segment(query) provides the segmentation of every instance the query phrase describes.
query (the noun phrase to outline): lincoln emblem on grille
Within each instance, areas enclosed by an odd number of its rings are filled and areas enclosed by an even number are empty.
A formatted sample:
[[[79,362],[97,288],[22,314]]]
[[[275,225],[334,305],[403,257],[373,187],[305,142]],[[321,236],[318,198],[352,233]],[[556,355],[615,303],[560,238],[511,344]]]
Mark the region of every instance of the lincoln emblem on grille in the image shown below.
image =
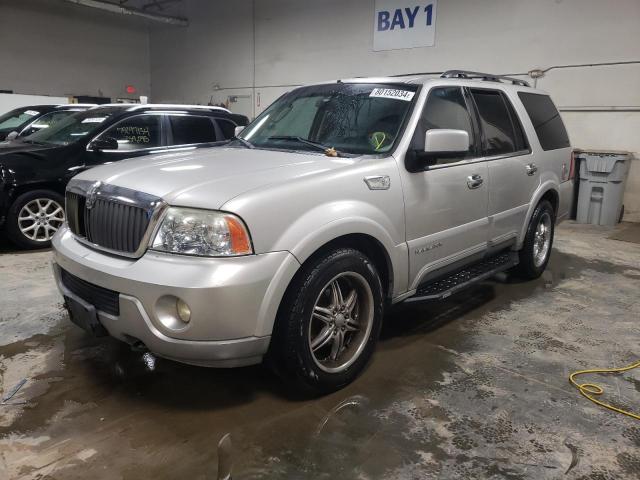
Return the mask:
[[[98,182],[93,183],[87,192],[86,201],[85,205],[86,209],[90,209],[94,206],[95,202],[98,192],[98,190],[102,183],[101,181],[96,181]]]

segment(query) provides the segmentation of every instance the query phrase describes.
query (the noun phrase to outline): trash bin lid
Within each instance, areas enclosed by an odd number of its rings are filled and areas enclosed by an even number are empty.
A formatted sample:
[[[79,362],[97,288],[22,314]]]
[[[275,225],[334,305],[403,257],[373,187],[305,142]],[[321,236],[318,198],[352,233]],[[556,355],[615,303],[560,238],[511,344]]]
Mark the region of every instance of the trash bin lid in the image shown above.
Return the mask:
[[[576,150],[577,158],[585,161],[586,165],[586,169],[590,172],[611,173],[614,169],[617,162],[624,162],[630,159],[630,152],[620,151],[609,151],[591,150],[587,151],[583,150]]]

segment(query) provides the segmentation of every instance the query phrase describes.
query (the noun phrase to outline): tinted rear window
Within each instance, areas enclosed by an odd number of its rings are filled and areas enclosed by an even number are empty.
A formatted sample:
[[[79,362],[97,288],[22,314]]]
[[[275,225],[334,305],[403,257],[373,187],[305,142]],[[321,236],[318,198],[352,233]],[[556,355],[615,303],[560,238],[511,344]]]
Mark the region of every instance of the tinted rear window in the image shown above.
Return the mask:
[[[173,136],[173,145],[191,144],[211,142],[215,142],[216,138],[214,126],[210,118],[206,117],[192,116],[178,116],[172,115],[170,118]]]
[[[543,150],[551,150],[569,147],[570,143],[566,130],[559,113],[551,100],[547,95],[519,92],[518,95],[524,106],[531,120]]]
[[[475,101],[480,118],[482,129],[484,133],[484,148],[487,156],[489,156],[512,153],[522,149],[522,137],[521,132],[517,132],[512,122],[507,105],[502,95],[499,91],[480,89],[473,89],[471,93]]]

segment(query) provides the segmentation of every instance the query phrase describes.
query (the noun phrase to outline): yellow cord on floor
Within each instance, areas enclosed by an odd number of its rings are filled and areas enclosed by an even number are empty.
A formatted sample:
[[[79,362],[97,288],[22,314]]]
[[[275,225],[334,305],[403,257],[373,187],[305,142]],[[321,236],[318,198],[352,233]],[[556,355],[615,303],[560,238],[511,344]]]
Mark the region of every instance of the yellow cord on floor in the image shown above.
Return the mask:
[[[590,373],[616,373],[623,372],[640,367],[640,361],[622,368],[602,369],[592,369],[577,371],[570,374],[569,378],[570,382],[577,388],[584,397],[597,404],[608,409],[631,417],[640,420],[640,415],[632,412],[626,411],[598,400],[590,395],[599,395],[603,394],[604,390],[601,386],[592,383],[578,384],[574,378],[579,375]]]

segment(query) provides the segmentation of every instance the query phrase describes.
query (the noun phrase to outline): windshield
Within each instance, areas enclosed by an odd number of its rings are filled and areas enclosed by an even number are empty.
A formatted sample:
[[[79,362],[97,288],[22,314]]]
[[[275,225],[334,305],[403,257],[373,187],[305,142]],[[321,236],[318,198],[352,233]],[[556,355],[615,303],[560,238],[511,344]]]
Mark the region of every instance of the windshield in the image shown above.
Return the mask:
[[[22,125],[27,123],[40,114],[40,111],[25,107],[21,108],[15,109],[1,116],[0,117],[0,130],[19,129]]]
[[[30,125],[21,132],[20,136],[25,137],[39,131],[50,127],[54,124],[82,110],[59,110],[43,115]]]
[[[122,110],[106,108],[100,108],[75,113],[47,128],[42,129],[24,138],[25,142],[65,145],[76,141],[97,130],[111,114]]]
[[[256,148],[277,148],[315,150],[326,148],[353,154],[379,154],[387,152],[392,148],[412,104],[418,86],[409,84],[393,84],[336,83],[299,88],[285,95],[272,104],[245,129],[238,137]]]

